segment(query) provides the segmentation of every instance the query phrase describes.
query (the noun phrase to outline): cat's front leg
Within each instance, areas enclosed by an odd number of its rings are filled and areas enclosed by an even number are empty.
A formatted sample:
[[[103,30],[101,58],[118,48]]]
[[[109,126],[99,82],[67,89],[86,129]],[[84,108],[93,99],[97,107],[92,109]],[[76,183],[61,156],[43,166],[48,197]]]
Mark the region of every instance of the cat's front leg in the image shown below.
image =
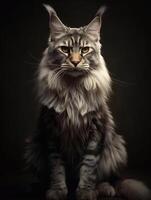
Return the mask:
[[[65,181],[65,170],[62,159],[60,158],[59,154],[54,153],[49,156],[50,168],[50,189],[47,190],[46,195],[47,200],[65,200],[67,197],[67,187]]]
[[[96,200],[97,198],[95,187],[96,187],[96,167],[98,159],[98,156],[94,155],[95,154],[91,154],[93,153],[85,155],[85,156],[83,160],[82,165],[80,169],[80,179],[79,184],[77,190],[77,200]]]
[[[77,190],[77,200],[96,200],[97,198],[96,187],[97,171],[97,164],[100,158],[100,154],[98,150],[98,146],[100,141],[100,135],[96,134],[93,139],[89,142],[86,153],[81,164],[80,173],[80,177],[79,184]]]

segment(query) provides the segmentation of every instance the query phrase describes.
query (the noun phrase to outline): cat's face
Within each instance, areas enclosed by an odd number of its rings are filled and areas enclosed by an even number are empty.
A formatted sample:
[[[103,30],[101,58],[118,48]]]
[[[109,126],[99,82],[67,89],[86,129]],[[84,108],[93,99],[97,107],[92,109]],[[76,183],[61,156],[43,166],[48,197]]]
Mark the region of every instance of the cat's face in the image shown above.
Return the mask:
[[[53,9],[47,5],[46,7],[50,16],[50,34],[48,50],[47,57],[47,63],[50,69],[50,70],[54,70],[58,73],[63,76],[67,75],[75,78],[80,76],[81,77],[89,73],[93,70],[98,67],[99,58],[100,54],[100,47],[99,38],[100,34],[101,20],[99,16],[95,17],[88,25],[80,28],[70,28],[65,26],[60,20]]]
[[[44,104],[49,105],[51,98],[51,92],[56,92],[60,95],[65,95],[67,91],[71,90],[92,91],[99,91],[97,94],[100,92],[102,97],[106,99],[108,95],[111,88],[111,79],[100,51],[101,46],[100,41],[101,16],[104,10],[100,10],[99,14],[87,25],[79,28],[70,28],[64,25],[60,20],[53,9],[49,6],[45,6],[49,13],[50,18],[49,22],[50,32],[48,46],[44,52],[41,62],[38,69],[38,73],[39,93],[40,98],[44,99]]]
[[[91,41],[89,37],[85,34],[83,29],[70,29],[66,35],[61,37],[59,40],[51,42],[49,49],[48,57],[50,68],[57,68],[65,72],[64,73],[64,74],[76,77],[84,75],[88,73],[92,70],[97,67],[98,63],[98,59],[99,49],[97,46],[97,42]]]

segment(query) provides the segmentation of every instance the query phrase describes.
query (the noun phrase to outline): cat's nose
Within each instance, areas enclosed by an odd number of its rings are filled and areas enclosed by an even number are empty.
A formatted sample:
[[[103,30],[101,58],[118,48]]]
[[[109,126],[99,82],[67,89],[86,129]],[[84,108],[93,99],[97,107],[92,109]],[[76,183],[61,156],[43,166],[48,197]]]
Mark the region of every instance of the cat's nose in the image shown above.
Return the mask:
[[[70,61],[75,67],[80,63],[82,58],[80,54],[81,53],[75,52],[73,52],[70,56]]]
[[[76,67],[80,62],[81,61],[71,61],[72,64]]]

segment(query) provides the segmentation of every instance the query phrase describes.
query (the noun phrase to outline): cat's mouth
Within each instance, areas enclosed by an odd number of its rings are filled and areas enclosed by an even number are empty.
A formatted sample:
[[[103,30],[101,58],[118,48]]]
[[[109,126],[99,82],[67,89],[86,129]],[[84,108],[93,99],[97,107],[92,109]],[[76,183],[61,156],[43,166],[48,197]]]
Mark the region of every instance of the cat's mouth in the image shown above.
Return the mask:
[[[76,68],[74,69],[66,70],[65,74],[70,76],[75,77],[84,76],[86,74],[86,70]]]

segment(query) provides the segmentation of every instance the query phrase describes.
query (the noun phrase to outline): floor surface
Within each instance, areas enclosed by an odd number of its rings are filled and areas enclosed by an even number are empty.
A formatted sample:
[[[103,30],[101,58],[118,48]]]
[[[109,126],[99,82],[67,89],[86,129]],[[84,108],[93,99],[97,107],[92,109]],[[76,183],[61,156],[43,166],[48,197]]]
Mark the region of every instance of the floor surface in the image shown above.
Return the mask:
[[[36,178],[29,174],[21,172],[18,172],[14,173],[0,174],[0,200],[45,200],[44,196],[42,196],[42,192],[39,184]],[[150,173],[146,170],[147,171],[139,172],[141,171],[137,172],[135,171],[129,172],[129,175],[133,177],[143,181],[144,182],[151,188],[151,173]],[[116,197],[114,198],[102,198],[98,200],[123,200],[123,199]],[[72,198],[68,199],[71,200],[75,200]]]

